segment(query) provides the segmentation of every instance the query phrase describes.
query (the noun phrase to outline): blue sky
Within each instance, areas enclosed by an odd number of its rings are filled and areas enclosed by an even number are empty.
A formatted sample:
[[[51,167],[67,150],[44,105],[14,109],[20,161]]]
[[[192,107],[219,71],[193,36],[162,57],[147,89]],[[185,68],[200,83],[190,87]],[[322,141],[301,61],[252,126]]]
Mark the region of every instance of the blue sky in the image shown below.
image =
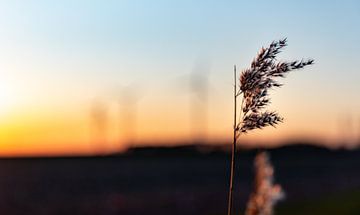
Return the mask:
[[[231,126],[231,105],[232,65],[237,64],[240,69],[247,67],[259,48],[268,44],[273,40],[288,37],[289,45],[280,56],[282,60],[291,60],[309,57],[315,59],[316,64],[311,68],[290,75],[284,88],[274,92],[273,108],[278,109],[289,119],[289,130],[280,127],[280,136],[299,131],[299,135],[337,137],[337,118],[344,114],[356,119],[360,118],[360,105],[358,93],[360,89],[359,57],[360,45],[360,3],[355,1],[164,1],[44,1],[0,1],[0,77],[17,95],[19,102],[15,108],[24,113],[22,105],[27,105],[40,110],[68,109],[83,112],[93,97],[100,97],[111,103],[117,95],[118,89],[133,84],[143,93],[142,105],[148,107],[153,115],[173,107],[166,104],[172,104],[180,110],[184,110],[188,92],[186,80],[199,62],[207,66],[209,80],[211,133],[218,137],[226,136]],[[306,125],[306,117],[318,122],[311,126]],[[171,124],[171,113],[169,119],[161,124]],[[148,115],[145,110],[139,114]],[[188,113],[179,111],[184,116]],[[177,132],[169,131],[172,135]],[[356,136],[355,131],[350,135]],[[326,127],[320,129],[319,125]]]

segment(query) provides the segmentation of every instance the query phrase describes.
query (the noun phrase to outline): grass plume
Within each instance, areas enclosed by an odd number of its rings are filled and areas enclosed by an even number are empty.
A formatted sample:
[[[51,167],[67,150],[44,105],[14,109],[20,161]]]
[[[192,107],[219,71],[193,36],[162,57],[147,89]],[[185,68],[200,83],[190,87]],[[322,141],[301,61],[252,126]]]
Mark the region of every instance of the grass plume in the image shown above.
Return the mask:
[[[276,41],[274,41],[266,48],[261,48],[257,55],[253,60],[249,68],[243,70],[237,83],[236,65],[234,68],[234,123],[233,138],[230,173],[230,178],[228,202],[228,215],[232,215],[233,211],[233,194],[235,165],[236,147],[240,135],[255,129],[261,129],[268,126],[275,126],[284,120],[277,112],[264,109],[270,104],[269,90],[275,88],[281,87],[283,85],[276,79],[281,78],[285,78],[290,71],[301,69],[314,63],[313,59],[305,60],[297,60],[288,62],[284,61],[278,61],[277,56],[287,44],[287,38]],[[268,202],[263,202],[262,208],[271,207],[265,211],[271,211],[275,202],[273,198],[261,198]],[[267,169],[272,169],[270,162],[268,162],[267,154],[259,154],[256,159],[267,161],[267,165],[263,164],[261,165]],[[259,177],[257,172],[257,180],[263,179],[264,183],[268,183],[270,188],[264,189],[269,191],[273,188],[270,182],[272,182],[269,177]],[[242,100],[239,114],[239,118],[237,121],[237,98],[242,95]],[[263,188],[257,187],[252,195],[252,199],[258,199],[258,195]],[[254,213],[247,212],[248,215],[268,215],[272,213],[262,213],[263,210],[254,210],[258,213]],[[258,173],[262,171],[260,167],[256,169]],[[249,205],[255,205],[250,201]],[[239,84],[239,90],[236,89]],[[267,195],[272,196],[269,192]]]
[[[277,112],[273,111],[262,111],[270,103],[269,90],[273,88],[277,88],[283,85],[276,80],[278,78],[284,78],[290,71],[300,69],[308,65],[313,64],[314,60],[305,60],[286,62],[277,62],[276,56],[287,44],[287,39],[272,42],[267,48],[261,48],[258,54],[251,63],[251,67],[242,71],[240,78],[240,91],[238,95],[243,94],[243,106],[241,107],[242,117],[236,129],[237,129],[239,133],[245,133],[250,130],[258,128],[263,128],[267,126],[274,126],[283,121],[283,118],[279,116]]]
[[[250,197],[247,207],[245,215],[273,215],[273,208],[276,203],[277,202],[285,197],[285,195],[280,185],[274,183],[274,169],[270,161],[270,158],[267,152],[261,152],[256,155],[254,164],[255,172],[255,177],[254,181],[255,183],[254,190]]]

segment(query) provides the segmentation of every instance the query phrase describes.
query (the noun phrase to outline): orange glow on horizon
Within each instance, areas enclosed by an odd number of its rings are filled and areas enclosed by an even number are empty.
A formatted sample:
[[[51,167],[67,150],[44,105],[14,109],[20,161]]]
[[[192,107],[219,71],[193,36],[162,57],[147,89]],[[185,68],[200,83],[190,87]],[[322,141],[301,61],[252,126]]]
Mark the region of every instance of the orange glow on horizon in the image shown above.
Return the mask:
[[[90,154],[94,154],[109,153],[123,150],[135,143],[160,144],[165,144],[169,145],[187,142],[190,143],[200,137],[193,137],[186,114],[183,108],[179,108],[169,111],[163,110],[160,118],[157,110],[152,113],[140,112],[135,133],[136,137],[128,137],[123,133],[124,123],[119,123],[116,117],[111,117],[107,127],[108,129],[102,138],[96,135],[85,110],[63,111],[40,111],[18,114],[12,117],[9,116],[3,119],[0,125],[0,156],[27,156],[36,155],[49,156],[53,155]],[[249,146],[260,143],[260,144],[275,145],[294,138],[307,136],[311,139],[330,141],[336,134],[325,127],[321,130],[310,132],[315,127],[320,126],[324,122],[320,121],[310,127],[306,124],[302,124],[296,123],[295,127],[293,122],[303,122],[297,117],[288,117],[289,119],[275,129],[270,127],[263,130],[252,132],[241,137],[239,144],[245,143]],[[209,117],[209,123],[208,130],[205,137],[199,138],[211,143],[217,143],[230,142],[231,138],[231,126],[228,122],[230,117],[224,118],[220,121],[215,113]],[[330,133],[331,135],[323,136],[322,133]],[[130,140],[134,142],[127,142]]]
[[[171,92],[155,91],[154,96],[147,96],[130,109],[115,99],[109,96],[104,98],[104,106],[106,110],[102,131],[101,132],[91,116],[91,100],[88,91],[83,96],[79,91],[77,97],[73,95],[65,96],[74,90],[60,91],[55,96],[50,92],[45,92],[40,95],[31,95],[31,91],[22,97],[23,101],[16,98],[14,88],[3,85],[4,90],[9,89],[8,94],[0,95],[4,99],[0,104],[0,156],[66,155],[77,154],[101,154],[122,151],[137,144],[161,144],[172,145],[182,143],[190,143],[201,140],[211,143],[222,143],[231,141],[232,131],[232,105],[231,90],[231,85],[221,93],[219,92],[211,97],[206,107],[206,123],[205,127],[197,126],[192,126],[193,121],[189,96],[177,96],[175,101]],[[336,119],[328,118],[335,113],[320,106],[304,107],[296,101],[287,102],[287,95],[281,93],[288,89],[280,89],[278,94],[274,93],[272,110],[278,110],[281,115],[285,117],[285,122],[275,129],[270,127],[263,130],[257,130],[241,137],[239,144],[248,144],[245,146],[256,146],[256,144],[264,144],[275,146],[288,140],[306,138],[312,140],[318,140],[329,146],[334,146],[345,136],[338,130]],[[354,134],[349,139],[353,143],[358,139]],[[132,122],[127,121],[129,114],[133,114]],[[11,99],[19,101],[10,103]]]

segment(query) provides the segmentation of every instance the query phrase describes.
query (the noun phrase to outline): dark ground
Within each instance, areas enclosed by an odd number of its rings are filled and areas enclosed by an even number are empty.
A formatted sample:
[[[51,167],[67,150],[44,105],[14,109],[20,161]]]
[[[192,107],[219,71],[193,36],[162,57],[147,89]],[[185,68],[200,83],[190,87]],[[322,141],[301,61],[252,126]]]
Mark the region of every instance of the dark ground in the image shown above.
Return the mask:
[[[121,156],[95,157],[0,159],[0,214],[5,215],[41,214],[88,215],[106,215],[119,214],[123,215],[150,214],[160,215],[164,214],[215,215],[225,214],[226,210],[229,160],[230,155],[220,150],[210,151],[205,152],[203,147],[200,153],[197,146],[171,148],[142,148],[134,149]],[[276,214],[296,214],[360,215],[360,150],[352,151],[341,150],[333,151],[316,147],[298,145],[285,147],[271,150],[272,160],[276,170],[276,181],[282,185],[286,191],[287,199],[278,205]],[[241,186],[236,191],[235,203],[238,208],[243,208],[252,187],[252,161],[255,151],[246,151],[242,150],[237,161],[239,167],[236,182]]]

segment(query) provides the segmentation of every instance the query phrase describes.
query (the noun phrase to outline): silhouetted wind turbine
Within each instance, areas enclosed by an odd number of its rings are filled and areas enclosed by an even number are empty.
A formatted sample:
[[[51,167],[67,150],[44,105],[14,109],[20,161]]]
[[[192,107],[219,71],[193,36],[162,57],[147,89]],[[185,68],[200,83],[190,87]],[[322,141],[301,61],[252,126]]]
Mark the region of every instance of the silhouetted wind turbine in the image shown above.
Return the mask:
[[[360,118],[359,117],[358,122],[357,133],[358,131],[357,138],[357,145],[359,148],[360,144]]]
[[[94,127],[93,132],[93,142],[95,145],[95,151],[98,153],[105,153],[107,150],[107,146],[108,142],[107,137],[107,130],[108,118],[107,109],[106,105],[102,102],[98,100],[95,100],[92,104],[90,112],[90,115],[93,123],[92,123]]]
[[[204,142],[207,140],[208,120],[208,112],[209,92],[211,87],[209,83],[210,67],[208,61],[204,60],[197,60],[194,64],[192,71],[189,73],[177,78],[176,82],[178,84],[176,89],[179,89],[183,94],[184,90],[189,96],[188,105],[189,103],[189,122],[190,134],[193,142]]]
[[[138,108],[138,103],[140,99],[139,92],[138,94],[138,90],[134,85],[130,85],[125,87],[121,87],[120,93],[119,104],[120,122],[122,130],[121,134],[125,137],[120,139],[125,139],[126,143],[130,146],[131,146],[138,141],[137,138],[137,130],[138,124],[137,126]]]
[[[190,118],[192,134],[192,137],[195,142],[206,142],[207,137],[208,123],[208,103],[209,83],[208,79],[210,70],[209,65],[202,62],[196,62],[194,67],[190,75],[190,82],[189,87],[192,94],[190,101]]]
[[[354,127],[353,120],[351,116],[352,115],[341,115],[339,121],[339,130],[341,134],[342,144],[347,147],[351,147],[351,146],[353,142],[353,131]]]

